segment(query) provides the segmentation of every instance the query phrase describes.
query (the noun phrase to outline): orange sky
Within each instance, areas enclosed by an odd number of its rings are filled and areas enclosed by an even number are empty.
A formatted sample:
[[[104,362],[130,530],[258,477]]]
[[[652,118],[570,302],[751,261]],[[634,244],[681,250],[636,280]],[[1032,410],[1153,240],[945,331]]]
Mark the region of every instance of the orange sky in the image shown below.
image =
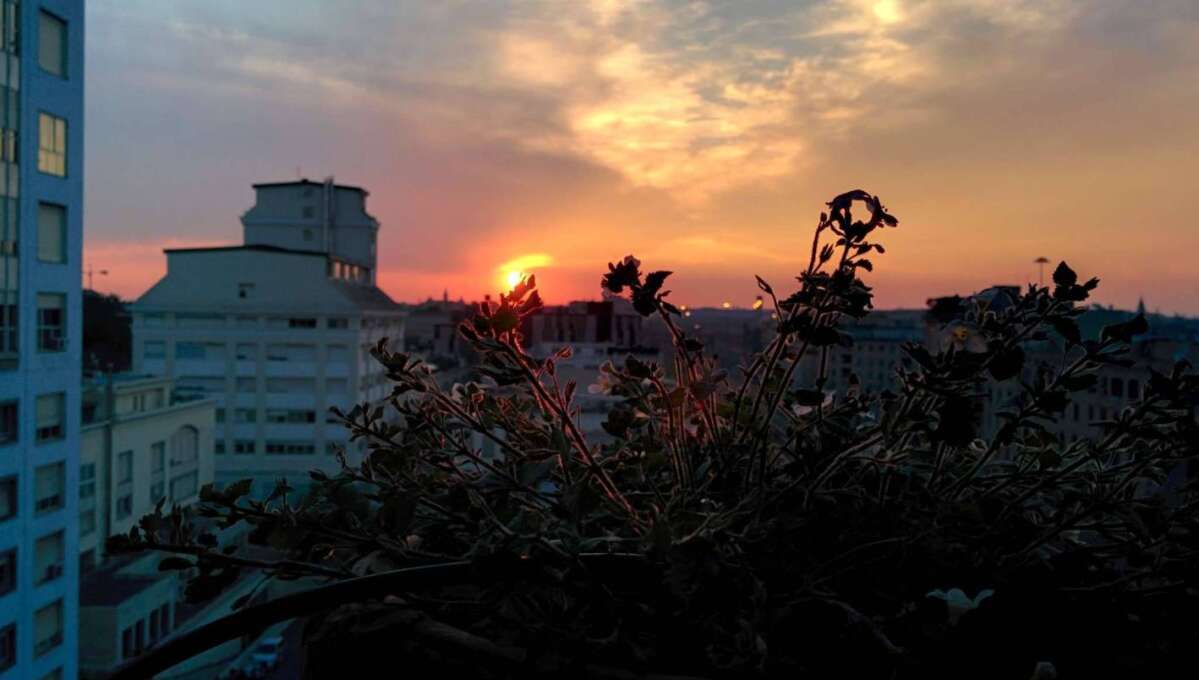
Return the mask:
[[[362,0],[353,12],[315,0],[228,3],[131,1],[89,4],[86,265],[110,271],[95,287],[135,298],[163,273],[162,247],[237,242],[240,214],[252,204],[251,182],[331,175],[370,190],[369,210],[381,220],[379,283],[398,300],[442,294],[474,298],[498,288],[507,263],[524,256],[550,302],[595,296],[606,262],[634,252],[650,268],[672,269],[676,301],[694,305],[752,302],[758,273],[782,288],[801,266],[821,203],[844,189],[863,188],[880,195],[902,224],[885,235],[874,278],[881,306],[916,306],[932,296],[1036,279],[1036,256],[1068,260],[1082,275],[1102,277],[1098,300],[1130,308],[1142,294],[1151,309],[1199,315],[1199,233],[1189,206],[1199,149],[1199,7],[1194,2],[889,0],[793,3],[597,2],[451,5]]]

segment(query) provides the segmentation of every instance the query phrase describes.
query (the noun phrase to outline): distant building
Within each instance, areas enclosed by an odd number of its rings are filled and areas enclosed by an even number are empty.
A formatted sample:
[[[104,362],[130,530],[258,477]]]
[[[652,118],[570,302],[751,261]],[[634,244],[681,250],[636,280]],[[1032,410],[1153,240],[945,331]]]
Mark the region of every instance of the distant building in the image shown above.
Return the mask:
[[[407,307],[405,320],[404,351],[419,355],[443,373],[455,373],[469,365],[472,360],[472,349],[464,343],[458,332],[458,325],[472,314],[470,305],[463,301],[450,301],[447,294],[440,300],[431,300]]]
[[[705,355],[715,359],[720,367],[732,373],[748,358],[763,349],[773,336],[777,322],[771,319],[771,312],[766,309],[724,308],[688,308],[675,321],[685,333],[703,343]],[[664,323],[657,319],[651,319],[647,326],[647,343],[657,348],[668,361],[674,356],[673,340]]]
[[[82,395],[84,423],[81,436],[79,501],[80,537],[78,560],[81,576],[79,631],[80,674],[99,678],[195,622],[186,617],[194,612],[182,602],[181,583],[177,572],[159,572],[156,565],[163,555],[121,556],[107,557],[103,549],[107,537],[126,533],[162,499],[167,512],[174,505],[191,505],[197,501],[199,488],[213,481],[214,399],[180,400],[173,392],[170,378],[118,374],[112,380],[99,379],[88,384]]]
[[[78,562],[59,558],[77,553],[77,503],[81,345],[81,278],[84,148],[84,4],[82,0],[0,0],[0,448],[0,638],[0,677],[49,680],[76,677]]]
[[[1086,391],[1072,393],[1068,409],[1047,428],[1068,441],[1095,437],[1103,432],[1100,422],[1114,419],[1126,405],[1139,399],[1148,381],[1151,369],[1167,373],[1178,359],[1199,362],[1199,320],[1147,314],[1150,332],[1133,340],[1128,358],[1136,363],[1130,367],[1107,365],[1098,370],[1096,384]],[[960,323],[968,305],[980,302],[988,308],[998,311],[1007,306],[1021,291],[1013,286],[994,286],[969,297],[953,296],[929,300],[926,341],[931,351],[940,351],[955,342],[969,350],[974,342],[972,330]],[[1003,423],[999,413],[1015,410],[1023,388],[1014,381],[987,380],[985,396],[980,400],[977,408],[981,437],[991,437]],[[1060,368],[1065,360],[1063,341],[1051,332],[1045,340],[1024,342],[1025,362],[1021,378],[1028,384],[1042,367]],[[1098,340],[1103,327],[1130,320],[1135,313],[1096,305],[1088,309],[1077,319],[1082,339]]]
[[[602,426],[611,404],[620,398],[588,390],[590,386],[599,382],[600,368],[607,360],[621,366],[630,353],[645,361],[660,361],[658,348],[646,344],[648,339],[643,319],[626,300],[613,299],[601,301],[581,301],[559,306],[548,306],[526,318],[522,329],[526,350],[537,359],[546,359],[560,348],[569,347],[572,355],[557,360],[555,374],[561,386],[572,380],[577,386],[575,401],[581,412],[578,421],[587,434],[599,439],[604,437]]]
[[[366,212],[366,192],[361,188],[306,181],[255,185],[257,203],[243,218],[245,245],[167,250],[167,274],[133,304],[133,371],[174,377],[178,392],[216,398],[216,482],[225,483],[246,477],[256,479],[255,494],[265,494],[277,479],[286,478],[297,490],[307,487],[309,469],[337,470],[334,452],[347,444],[348,431],[328,418],[328,409],[383,399],[390,391],[383,367],[370,356],[370,349],[384,337],[399,347],[404,335],[403,310],[375,285],[377,221]],[[347,453],[356,461],[358,446]]]
[[[910,366],[910,360],[902,347],[908,343],[922,344],[925,339],[925,323],[923,310],[877,310],[860,320],[844,319],[840,329],[852,338],[851,346],[829,345],[825,368],[825,390],[843,393],[849,388],[852,375],[857,378],[860,389],[868,393],[877,394],[885,390],[896,391],[898,384],[896,369]],[[800,387],[812,388],[820,374],[823,351],[814,348],[808,350],[797,372]]]

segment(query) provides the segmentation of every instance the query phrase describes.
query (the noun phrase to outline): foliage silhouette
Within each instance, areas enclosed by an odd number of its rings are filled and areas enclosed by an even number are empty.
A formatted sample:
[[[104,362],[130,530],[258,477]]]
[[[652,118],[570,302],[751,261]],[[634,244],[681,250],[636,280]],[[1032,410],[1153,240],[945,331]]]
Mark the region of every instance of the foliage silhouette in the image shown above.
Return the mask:
[[[1065,673],[1165,670],[1198,640],[1190,622],[1199,545],[1196,482],[1167,487],[1165,476],[1197,454],[1199,380],[1184,362],[1151,377],[1144,392],[1090,440],[1068,441],[1054,433],[1054,423],[1105,366],[1129,364],[1129,344],[1148,329],[1143,316],[1105,328],[1099,339],[1083,339],[1076,320],[1098,280],[1083,281],[1063,262],[1054,272],[1052,289],[1034,285],[995,304],[961,301],[963,333],[939,352],[915,342],[904,347],[913,368],[896,370],[896,390],[870,395],[856,383],[837,395],[826,386],[829,351],[853,343],[841,322],[870,314],[873,290],[859,277],[885,249],[872,239],[898,222],[874,195],[853,190],[834,198],[820,216],[797,290],[780,298],[768,281],[756,279],[778,321],[774,339],[731,379],[681,326],[664,286],[670,271],[644,273],[634,256],[609,265],[600,285],[611,294],[628,294],[636,311],[666,324],[675,345],[674,359],[660,364],[633,357],[603,366],[598,388],[616,397],[603,425],[603,441],[590,439],[576,422],[575,386],[555,371],[569,346],[541,361],[522,346],[521,321],[542,306],[532,276],[479,311],[459,329],[478,356],[478,380],[444,387],[421,359],[379,344],[373,352],[395,384],[389,403],[337,414],[369,452],[358,466],[341,457],[340,474],[312,473],[312,493],[294,506],[282,481],[265,501],[249,499],[250,482],[204,489],[198,509],[161,508],[109,544],[110,551],[165,551],[162,569],[187,569],[189,597],[208,598],[251,569],[282,579],[317,577],[337,582],[406,568],[453,563],[445,578],[407,586],[401,580],[330,611],[328,599],[313,599],[323,611],[308,622],[315,670],[384,663],[419,674],[463,666],[481,677],[686,675],[699,676],[1027,677],[1044,661]],[[981,438],[978,416],[988,384],[1010,383],[1017,393],[993,437]],[[250,558],[235,547],[220,549],[211,527],[252,526],[251,542],[272,548],[277,559]],[[1052,365],[1030,360],[1029,343],[1059,344],[1061,361]],[[796,386],[796,369],[807,356],[822,368],[814,384]]]

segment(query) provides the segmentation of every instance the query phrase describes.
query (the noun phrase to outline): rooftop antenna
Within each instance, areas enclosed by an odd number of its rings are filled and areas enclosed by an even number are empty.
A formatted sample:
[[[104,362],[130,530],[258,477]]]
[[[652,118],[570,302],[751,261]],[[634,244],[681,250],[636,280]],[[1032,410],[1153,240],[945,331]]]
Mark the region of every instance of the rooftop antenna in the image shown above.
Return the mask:
[[[1047,258],[1042,256],[1035,259],[1034,263],[1038,264],[1039,274],[1039,286],[1044,287],[1044,265],[1051,261]]]

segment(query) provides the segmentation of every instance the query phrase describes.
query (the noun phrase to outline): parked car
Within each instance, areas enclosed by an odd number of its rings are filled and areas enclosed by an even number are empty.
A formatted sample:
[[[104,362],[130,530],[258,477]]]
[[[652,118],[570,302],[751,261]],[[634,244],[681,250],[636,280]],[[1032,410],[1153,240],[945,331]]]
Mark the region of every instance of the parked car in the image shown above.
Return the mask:
[[[274,670],[279,666],[281,659],[281,652],[283,644],[283,638],[280,636],[272,636],[260,640],[254,648],[251,654],[251,660],[256,664],[269,670]]]

